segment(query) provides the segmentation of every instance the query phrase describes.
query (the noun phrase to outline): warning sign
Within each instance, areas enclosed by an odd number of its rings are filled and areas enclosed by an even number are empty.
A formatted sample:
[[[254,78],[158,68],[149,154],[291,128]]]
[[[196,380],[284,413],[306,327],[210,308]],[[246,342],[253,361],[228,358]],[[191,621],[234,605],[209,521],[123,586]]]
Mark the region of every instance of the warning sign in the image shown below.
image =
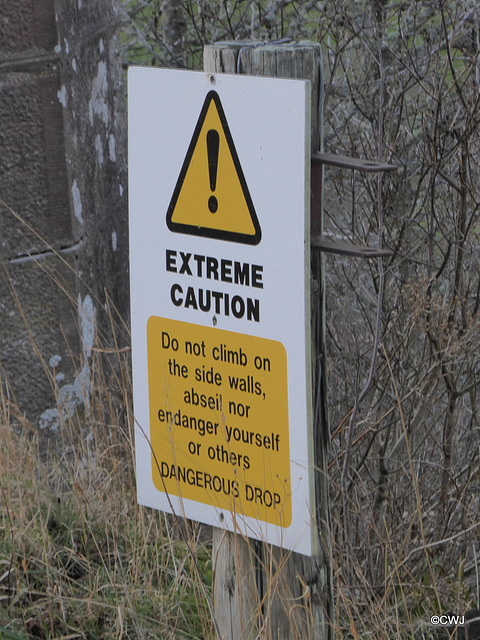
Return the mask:
[[[136,67],[129,67],[129,207],[130,276],[136,470],[138,503],[309,555],[315,544],[312,378],[310,322],[310,214],[310,85],[307,81]]]
[[[157,317],[149,317],[147,328],[148,373],[153,480],[157,489],[170,495],[214,505],[218,508],[287,528],[292,519],[287,384],[287,362],[285,348],[279,342]]]
[[[261,230],[220,99],[216,91],[210,91],[206,97],[175,188],[167,213],[167,226],[172,231],[181,233],[255,245],[261,241]]]

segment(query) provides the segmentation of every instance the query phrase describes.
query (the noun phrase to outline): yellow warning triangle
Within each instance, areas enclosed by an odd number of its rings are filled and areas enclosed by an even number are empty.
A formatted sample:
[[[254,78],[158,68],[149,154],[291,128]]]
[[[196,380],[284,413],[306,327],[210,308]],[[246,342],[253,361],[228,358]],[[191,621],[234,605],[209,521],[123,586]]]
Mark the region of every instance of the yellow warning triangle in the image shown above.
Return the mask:
[[[261,230],[219,96],[215,91],[210,91],[206,97],[175,188],[167,213],[167,225],[170,231],[254,245],[261,241]]]

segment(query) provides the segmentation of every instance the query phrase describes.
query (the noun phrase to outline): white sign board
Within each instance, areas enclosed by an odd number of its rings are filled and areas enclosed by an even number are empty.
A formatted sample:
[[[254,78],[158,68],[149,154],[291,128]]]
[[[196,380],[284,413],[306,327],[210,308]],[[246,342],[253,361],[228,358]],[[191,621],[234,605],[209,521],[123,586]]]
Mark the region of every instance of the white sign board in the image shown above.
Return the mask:
[[[171,512],[306,554],[312,554],[312,437],[309,278],[309,173],[310,157],[309,82],[302,81],[135,67],[129,69],[128,89],[131,312],[138,499],[141,504]]]

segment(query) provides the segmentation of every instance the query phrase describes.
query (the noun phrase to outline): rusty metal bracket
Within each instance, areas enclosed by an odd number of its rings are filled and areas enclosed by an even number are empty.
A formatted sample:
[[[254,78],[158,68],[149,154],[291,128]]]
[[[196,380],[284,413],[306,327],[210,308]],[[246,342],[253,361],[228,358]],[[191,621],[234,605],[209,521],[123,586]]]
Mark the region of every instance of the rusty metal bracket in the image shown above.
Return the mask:
[[[353,170],[358,170],[364,172],[384,172],[397,170],[399,168],[394,165],[386,163],[380,163],[376,161],[350,157],[338,154],[326,153],[316,153],[311,155],[312,164],[317,163],[324,165],[338,167]]]
[[[324,252],[363,258],[367,259],[391,256],[394,255],[394,251],[372,247],[356,245],[347,241],[339,240],[330,240],[320,236],[311,236],[311,246],[318,248]]]
[[[397,166],[391,164],[328,153],[316,153],[311,156],[311,246],[325,252],[367,259],[385,257],[394,255],[393,251],[375,247],[361,246],[342,240],[332,240],[324,237],[322,233],[322,224],[321,220],[322,202],[323,174],[324,166],[332,166],[365,172],[384,172],[398,170]]]

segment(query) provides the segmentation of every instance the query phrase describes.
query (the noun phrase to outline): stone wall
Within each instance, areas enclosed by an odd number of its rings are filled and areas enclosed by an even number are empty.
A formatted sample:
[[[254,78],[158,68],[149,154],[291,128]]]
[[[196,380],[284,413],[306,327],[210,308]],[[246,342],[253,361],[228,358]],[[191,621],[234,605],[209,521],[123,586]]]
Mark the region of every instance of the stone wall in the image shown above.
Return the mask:
[[[102,333],[109,325],[103,320],[106,292],[123,318],[128,317],[128,286],[126,138],[126,106],[116,34],[122,18],[115,0],[20,0],[0,6],[0,200],[0,357],[0,377],[24,414],[42,429],[59,428],[58,398],[65,414],[83,402],[89,386],[88,359],[93,345],[94,331]]]

